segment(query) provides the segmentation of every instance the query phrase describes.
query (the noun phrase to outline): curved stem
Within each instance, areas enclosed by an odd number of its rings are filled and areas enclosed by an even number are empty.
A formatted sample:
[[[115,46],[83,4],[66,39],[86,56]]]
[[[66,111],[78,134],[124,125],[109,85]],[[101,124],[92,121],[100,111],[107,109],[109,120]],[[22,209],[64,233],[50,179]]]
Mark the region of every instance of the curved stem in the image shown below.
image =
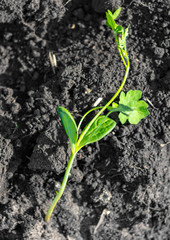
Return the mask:
[[[99,107],[96,107],[92,109],[91,109],[87,112],[84,114],[79,123],[77,129],[78,132],[79,130],[81,125],[85,117],[91,112],[98,109],[103,108],[103,106]]]
[[[110,100],[96,115],[90,122],[86,129],[85,130],[80,136],[78,141],[76,145],[77,145],[77,149],[80,149],[81,145],[80,147],[79,144],[83,138],[86,133],[97,118],[97,117],[101,115],[104,111],[115,99],[119,94],[121,91],[126,81],[129,71],[129,64],[128,64],[123,80],[119,88],[112,98]]]
[[[104,111],[115,99],[119,94],[121,91],[125,83],[128,76],[130,65],[128,56],[126,47],[126,43],[125,46],[124,54],[125,53],[125,59],[122,54],[120,47],[119,49],[118,37],[117,39],[117,35],[115,32],[116,45],[117,43],[118,50],[122,60],[126,69],[126,71],[122,82],[119,88],[112,98],[110,100],[96,115],[90,122],[86,129],[85,130],[80,136],[78,141],[76,145],[76,149],[80,149],[82,147],[80,146],[79,145],[84,136],[88,131],[91,126],[97,118],[97,117],[101,115]],[[125,60],[126,57],[127,64],[125,61]]]
[[[62,183],[61,187],[59,191],[53,201],[45,217],[45,221],[48,222],[50,218],[57,203],[60,199],[65,189],[68,179],[69,175],[74,159],[76,155],[76,153],[71,153],[71,154],[67,167]]]

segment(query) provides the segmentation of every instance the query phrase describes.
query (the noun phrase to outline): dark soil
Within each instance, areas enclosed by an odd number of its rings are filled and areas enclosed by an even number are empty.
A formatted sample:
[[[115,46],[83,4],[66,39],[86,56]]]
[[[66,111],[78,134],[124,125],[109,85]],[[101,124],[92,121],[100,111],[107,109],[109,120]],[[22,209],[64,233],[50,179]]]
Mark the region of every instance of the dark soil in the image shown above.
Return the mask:
[[[170,138],[169,113],[170,97],[170,2],[163,0],[140,1],[132,0],[123,1],[77,0],[66,1],[58,0],[1,0],[0,7],[0,136],[0,240],[133,240],[167,240],[170,227],[169,199],[170,199],[168,170],[169,164]],[[85,147],[78,153],[65,191],[55,210],[49,223],[44,223],[44,216],[55,195],[55,190],[61,185],[70,152],[69,143],[56,111],[58,104],[66,107],[74,116],[77,122],[84,113],[91,108],[96,100],[101,96],[105,102],[117,91],[125,72],[118,53],[112,31],[105,25],[105,11],[108,7],[112,11],[120,5],[124,8],[118,20],[124,27],[130,24],[130,34],[128,38],[128,48],[131,65],[130,75],[123,90],[138,89],[143,91],[143,99],[148,102],[150,115],[137,125],[122,125],[118,123],[114,131],[97,143]],[[49,50],[55,54],[57,61],[57,67],[52,69],[49,59]]]

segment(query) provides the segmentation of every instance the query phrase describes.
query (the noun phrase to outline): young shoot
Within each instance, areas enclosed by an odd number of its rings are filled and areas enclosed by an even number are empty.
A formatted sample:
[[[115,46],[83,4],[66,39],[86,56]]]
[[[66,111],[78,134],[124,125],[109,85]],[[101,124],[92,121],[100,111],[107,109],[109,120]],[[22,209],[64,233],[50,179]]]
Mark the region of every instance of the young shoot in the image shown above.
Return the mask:
[[[118,118],[123,125],[127,120],[132,124],[138,124],[140,121],[142,119],[149,115],[148,107],[147,103],[142,100],[140,100],[143,93],[139,90],[131,90],[126,93],[121,92],[124,85],[128,76],[130,65],[129,59],[127,51],[126,41],[128,34],[128,28],[124,29],[121,25],[118,25],[115,21],[119,15],[121,11],[121,7],[113,13],[109,10],[106,13],[107,22],[106,23],[113,31],[115,37],[116,43],[120,56],[125,67],[125,72],[123,80],[119,87],[117,91],[109,101],[103,106],[93,108],[86,112],[79,122],[78,126],[69,111],[65,108],[61,106],[57,107],[57,111],[61,120],[62,124],[69,139],[70,143],[71,150],[71,154],[61,186],[60,190],[56,194],[56,196],[53,201],[45,217],[45,221],[48,222],[57,203],[61,197],[65,189],[73,162],[77,153],[80,149],[88,144],[96,142],[100,140],[108,134],[113,130],[117,123],[113,119],[109,118],[109,115],[114,112],[119,112]],[[90,121],[84,128],[79,135],[81,125],[86,116],[90,114],[93,110],[98,110],[98,112]],[[120,99],[118,104],[113,102],[120,93]],[[106,109],[109,112],[105,115],[103,114]]]

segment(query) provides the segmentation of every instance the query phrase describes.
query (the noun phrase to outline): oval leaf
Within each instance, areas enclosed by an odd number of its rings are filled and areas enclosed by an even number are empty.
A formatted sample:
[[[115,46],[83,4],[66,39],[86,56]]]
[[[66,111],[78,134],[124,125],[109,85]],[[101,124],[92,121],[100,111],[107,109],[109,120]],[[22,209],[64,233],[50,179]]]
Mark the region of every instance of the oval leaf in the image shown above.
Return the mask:
[[[75,147],[75,145],[77,141],[78,135],[77,126],[75,121],[71,114],[66,108],[59,106],[58,108],[57,106],[57,111],[59,115],[63,126],[68,137],[70,141],[71,147],[71,149],[74,153]]]
[[[91,126],[88,131],[83,137],[80,142],[79,145],[80,148],[90,143],[92,143],[98,141],[104,137],[113,130],[113,129],[116,125],[116,122],[108,117],[107,117],[103,115],[101,116],[99,116],[96,120]],[[83,133],[87,127],[89,125],[86,125],[86,126],[82,132],[83,135]],[[81,139],[81,136],[80,137]]]
[[[112,13],[109,9],[107,13],[106,11],[106,19],[107,17],[106,25],[111,28],[112,28],[113,31],[115,29],[117,25],[114,20],[112,16]]]

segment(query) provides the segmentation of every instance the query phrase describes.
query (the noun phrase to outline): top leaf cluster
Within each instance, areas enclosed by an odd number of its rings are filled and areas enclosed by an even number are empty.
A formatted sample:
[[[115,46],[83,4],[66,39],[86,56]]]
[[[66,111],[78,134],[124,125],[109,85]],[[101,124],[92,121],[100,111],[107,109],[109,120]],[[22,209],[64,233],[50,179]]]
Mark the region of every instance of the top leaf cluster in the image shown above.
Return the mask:
[[[115,20],[119,15],[121,11],[121,7],[118,9],[113,13],[109,10],[108,11],[107,13],[106,11],[106,19],[107,17],[106,25],[110,27],[113,31],[116,34],[120,34],[121,36],[120,38],[119,36],[118,47],[123,48],[125,48],[126,43],[126,39],[128,35],[128,29],[127,27],[124,31],[124,28],[120,25],[118,25],[115,21]]]

